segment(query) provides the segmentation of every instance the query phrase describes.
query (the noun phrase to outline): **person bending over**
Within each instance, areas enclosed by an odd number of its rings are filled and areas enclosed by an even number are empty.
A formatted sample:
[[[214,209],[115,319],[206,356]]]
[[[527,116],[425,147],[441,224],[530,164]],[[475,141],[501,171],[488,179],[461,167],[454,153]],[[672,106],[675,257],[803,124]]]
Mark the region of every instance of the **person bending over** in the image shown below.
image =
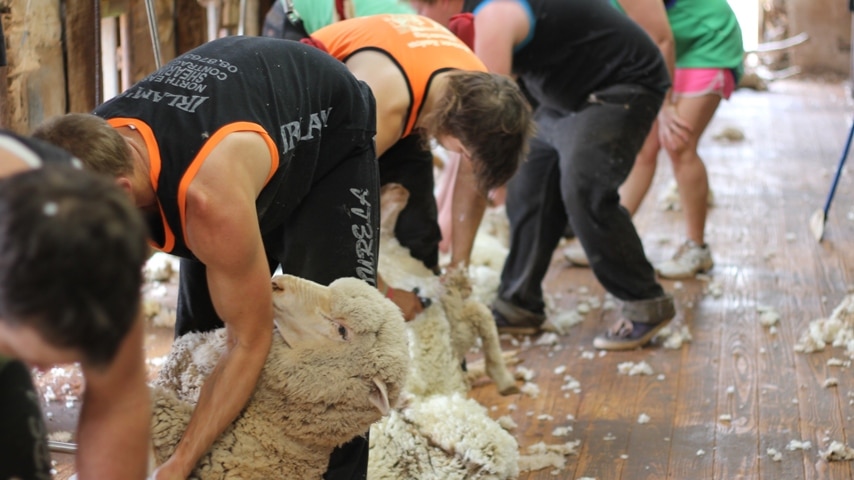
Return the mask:
[[[410,191],[409,202],[398,218],[394,233],[401,244],[430,269],[438,271],[440,231],[434,194],[433,158],[428,142],[433,139],[461,158],[451,199],[454,223],[450,267],[468,264],[476,231],[484,213],[487,190],[504,184],[515,172],[524,157],[533,128],[530,106],[514,81],[508,76],[490,73],[469,47],[444,27],[425,17],[403,14],[384,14],[341,21],[316,31],[311,38],[345,64],[352,73],[371,87],[377,102],[377,145],[381,184],[400,183]],[[392,290],[391,298],[401,307],[407,320],[413,318],[420,310],[420,304],[412,293]]]
[[[474,30],[474,50],[492,72],[517,75],[537,105],[535,115],[538,131],[527,160],[507,186],[506,207],[511,229],[510,250],[502,272],[498,295],[492,307],[499,330],[521,333],[537,333],[546,317],[542,285],[554,251],[569,224],[588,254],[593,272],[605,289],[623,302],[622,314],[612,328],[593,339],[596,349],[633,349],[644,345],[676,315],[672,298],[657,281],[630,216],[619,204],[618,188],[628,174],[671,84],[663,57],[649,36],[636,24],[606,2],[599,0],[412,0],[417,11],[448,25],[453,15],[470,12]]]
[[[130,194],[148,222],[154,247],[180,257],[176,335],[225,327],[229,339],[228,348],[203,386],[191,420],[172,457],[156,470],[156,479],[187,478],[201,456],[245,406],[255,386],[271,344],[273,329],[271,275],[279,266],[284,272],[326,285],[341,277],[358,277],[375,286],[379,231],[378,172],[374,147],[375,109],[370,89],[334,59],[312,47],[295,42],[268,38],[235,36],[211,41],[174,59],[120,95],[96,108],[93,114],[72,114],[51,119],[33,133],[76,154],[90,169],[110,175]],[[325,479],[364,478],[367,467],[367,436],[339,448],[333,454]]]

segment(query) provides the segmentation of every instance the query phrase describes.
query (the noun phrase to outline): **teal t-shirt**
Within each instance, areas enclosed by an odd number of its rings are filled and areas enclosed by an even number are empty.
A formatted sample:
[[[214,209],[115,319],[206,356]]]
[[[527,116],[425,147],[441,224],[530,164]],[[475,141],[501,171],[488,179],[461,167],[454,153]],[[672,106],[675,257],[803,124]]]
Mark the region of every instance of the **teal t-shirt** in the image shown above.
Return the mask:
[[[335,0],[293,0],[294,8],[298,13],[306,30],[309,34],[332,23],[335,19]],[[415,13],[409,3],[402,0],[351,0],[354,10],[354,17],[366,16],[384,13],[405,13],[410,14]],[[285,0],[279,0],[284,4],[287,10]]]
[[[676,68],[725,68],[734,70],[736,77],[740,76],[743,66],[744,51],[741,30],[736,17],[727,0],[675,0],[667,9],[668,20],[674,36],[676,52]],[[615,7],[624,12],[617,0],[610,0]]]

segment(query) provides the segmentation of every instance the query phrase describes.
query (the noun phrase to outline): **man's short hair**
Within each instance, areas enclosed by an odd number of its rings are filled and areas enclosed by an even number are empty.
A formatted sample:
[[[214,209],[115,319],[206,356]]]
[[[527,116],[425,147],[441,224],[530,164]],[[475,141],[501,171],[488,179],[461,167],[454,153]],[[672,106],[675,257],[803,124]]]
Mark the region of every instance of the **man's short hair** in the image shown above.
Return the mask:
[[[133,173],[133,166],[130,149],[122,136],[106,120],[92,114],[82,113],[71,113],[54,117],[44,122],[32,131],[32,137],[49,143],[62,148],[81,160],[89,170],[112,177],[127,176]]]
[[[138,314],[142,281],[142,267],[148,256],[147,231],[141,216],[126,193],[106,177],[65,166],[46,166],[0,180],[0,320],[11,325],[24,325],[34,328],[46,342],[56,347],[77,349],[83,353],[85,362],[101,366],[110,363]]]
[[[510,78],[499,74],[473,71],[454,71],[449,74],[445,91],[431,111],[424,115],[423,122],[427,138],[439,138],[447,134],[456,138],[469,150],[478,186],[484,191],[502,186],[512,177],[527,154],[529,140],[535,131],[531,107],[518,85]]]

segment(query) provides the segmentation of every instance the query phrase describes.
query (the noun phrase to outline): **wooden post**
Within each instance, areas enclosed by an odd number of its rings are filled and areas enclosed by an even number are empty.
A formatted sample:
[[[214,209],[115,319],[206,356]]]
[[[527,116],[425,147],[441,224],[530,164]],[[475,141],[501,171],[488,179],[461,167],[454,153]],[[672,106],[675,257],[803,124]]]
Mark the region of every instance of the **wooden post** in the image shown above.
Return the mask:
[[[101,102],[100,39],[100,0],[93,0],[88,2],[80,1],[71,1],[65,2],[66,15],[66,25],[68,92],[68,112],[90,112]]]
[[[2,83],[6,96],[6,101],[3,107],[3,126],[19,133],[27,133],[46,118],[66,112],[67,94],[61,39],[62,31],[59,0],[12,0],[6,3],[7,11],[3,14],[4,28],[8,46],[7,53],[8,64],[6,68],[7,82]]]

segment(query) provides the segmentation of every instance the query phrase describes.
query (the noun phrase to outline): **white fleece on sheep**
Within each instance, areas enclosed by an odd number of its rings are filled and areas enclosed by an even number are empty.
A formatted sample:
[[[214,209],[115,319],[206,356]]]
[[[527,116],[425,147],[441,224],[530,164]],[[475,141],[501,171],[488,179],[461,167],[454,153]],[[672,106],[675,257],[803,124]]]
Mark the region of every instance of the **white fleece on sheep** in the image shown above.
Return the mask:
[[[292,480],[319,479],[326,469],[333,448],[365,433],[381,416],[376,400],[379,381],[388,395],[388,401],[394,404],[400,394],[409,366],[405,329],[400,311],[373,287],[360,280],[349,278],[337,280],[327,287],[291,277],[296,282],[274,295],[274,301],[287,295],[311,309],[323,310],[317,314],[319,319],[336,318],[348,324],[351,333],[347,342],[313,341],[289,344],[278,334],[273,336],[270,353],[249,403],[201,459],[193,472],[193,479],[218,480],[227,478]],[[212,332],[187,334],[177,339],[152,388],[153,403],[152,442],[158,462],[162,462],[172,454],[188,423],[201,385],[225,349],[225,330],[221,329]]]
[[[438,395],[424,399],[414,398],[408,406],[391,414],[373,426],[371,434],[371,455],[368,478],[375,480],[396,480],[410,478],[422,480],[475,479],[509,479],[518,477],[518,445],[513,436],[501,428],[499,424],[490,418],[485,408],[474,400],[455,395]]]

